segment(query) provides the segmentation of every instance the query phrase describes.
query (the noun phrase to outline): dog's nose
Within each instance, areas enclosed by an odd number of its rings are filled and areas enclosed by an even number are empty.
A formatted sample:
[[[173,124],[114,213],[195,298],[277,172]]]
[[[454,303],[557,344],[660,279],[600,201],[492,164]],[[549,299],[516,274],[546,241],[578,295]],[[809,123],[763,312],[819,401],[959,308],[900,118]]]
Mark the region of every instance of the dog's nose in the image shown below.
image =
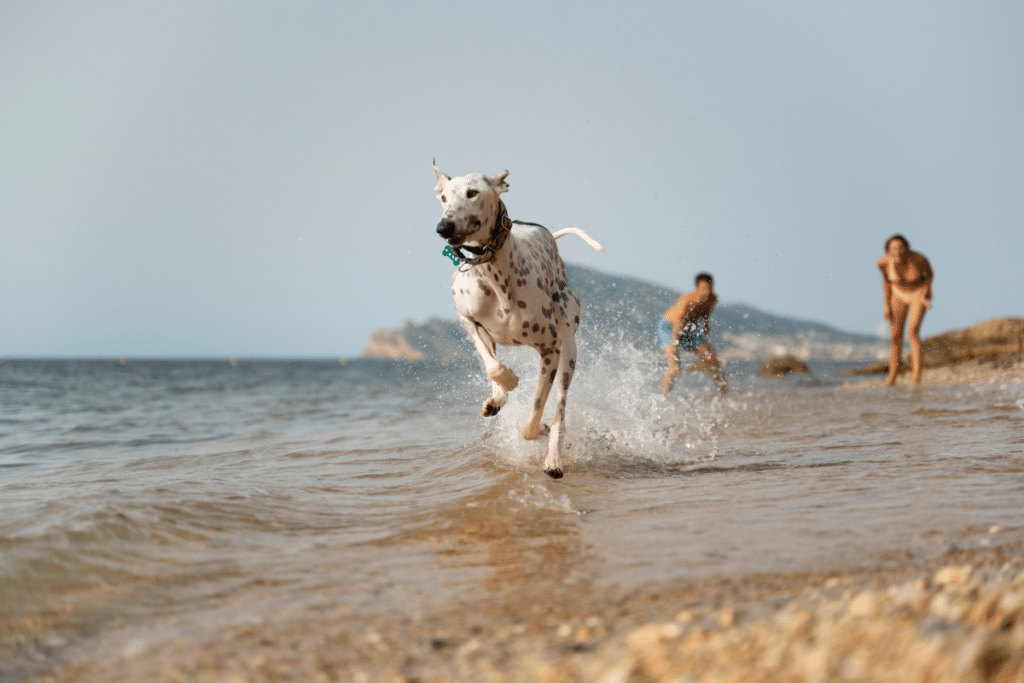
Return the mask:
[[[455,234],[456,226],[454,222],[448,219],[442,219],[437,226],[437,233],[443,238],[448,240]]]

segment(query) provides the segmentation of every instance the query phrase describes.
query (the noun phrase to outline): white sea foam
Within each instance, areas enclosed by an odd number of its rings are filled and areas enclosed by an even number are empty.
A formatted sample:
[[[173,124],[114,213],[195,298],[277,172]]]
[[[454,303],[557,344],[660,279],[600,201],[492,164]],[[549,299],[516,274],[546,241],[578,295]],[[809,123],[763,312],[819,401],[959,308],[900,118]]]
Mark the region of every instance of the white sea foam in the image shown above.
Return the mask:
[[[714,459],[718,451],[718,432],[740,404],[731,399],[718,397],[713,384],[703,375],[683,373],[669,399],[660,394],[660,380],[664,371],[664,363],[658,355],[623,343],[606,342],[599,345],[582,344],[567,403],[566,432],[563,438],[563,460],[567,466],[580,465],[613,466],[639,460],[668,465],[690,464]],[[521,439],[521,431],[528,419],[534,396],[539,365],[538,355],[530,349],[502,349],[502,360],[520,376],[520,386],[510,394],[508,403],[495,418],[486,440],[500,458],[506,459],[516,467],[534,468],[545,458],[548,440],[544,438],[531,442]],[[557,400],[553,387],[545,412],[544,423],[551,424]]]

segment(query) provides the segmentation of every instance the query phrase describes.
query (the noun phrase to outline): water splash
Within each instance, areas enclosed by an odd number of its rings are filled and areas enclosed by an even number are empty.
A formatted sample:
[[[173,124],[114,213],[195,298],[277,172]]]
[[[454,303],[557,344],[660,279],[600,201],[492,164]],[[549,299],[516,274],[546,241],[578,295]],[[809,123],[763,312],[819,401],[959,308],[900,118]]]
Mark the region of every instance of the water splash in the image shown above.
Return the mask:
[[[638,349],[622,340],[580,343],[577,368],[567,401],[566,433],[563,439],[563,460],[566,466],[593,469],[616,468],[640,461],[669,465],[685,465],[713,460],[718,453],[718,434],[727,425],[730,415],[743,406],[734,399],[719,397],[710,379],[698,373],[685,373],[677,382],[672,395],[667,399],[660,395],[660,380],[664,371],[664,362],[658,354]],[[534,395],[539,364],[536,351],[518,348],[502,350],[502,359],[521,379],[520,387],[510,393],[508,403],[493,420],[483,442],[487,448],[516,469],[535,470],[546,455],[547,439],[543,438],[530,442],[521,439],[521,430],[527,422]],[[557,399],[553,389],[545,411],[544,423],[551,424]]]

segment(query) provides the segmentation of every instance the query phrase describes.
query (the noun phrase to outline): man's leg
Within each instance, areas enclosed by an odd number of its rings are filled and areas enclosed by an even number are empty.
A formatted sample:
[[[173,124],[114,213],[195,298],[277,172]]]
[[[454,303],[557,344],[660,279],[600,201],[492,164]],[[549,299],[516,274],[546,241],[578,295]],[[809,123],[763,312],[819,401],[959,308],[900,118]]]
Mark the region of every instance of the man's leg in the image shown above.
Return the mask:
[[[680,372],[679,349],[678,344],[672,343],[665,347],[664,350],[668,363],[668,367],[662,382],[662,392],[663,396],[667,397],[673,387],[675,379],[679,376]]]
[[[727,393],[727,385],[724,373],[714,351],[712,346],[708,343],[706,343],[696,349],[701,358],[709,365],[713,379],[722,394]]]

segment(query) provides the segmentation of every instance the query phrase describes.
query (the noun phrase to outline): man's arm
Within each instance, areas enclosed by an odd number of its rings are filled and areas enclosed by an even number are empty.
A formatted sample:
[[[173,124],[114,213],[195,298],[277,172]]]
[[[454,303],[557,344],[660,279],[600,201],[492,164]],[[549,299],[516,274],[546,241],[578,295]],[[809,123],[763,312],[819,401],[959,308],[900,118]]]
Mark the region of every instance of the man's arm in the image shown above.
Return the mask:
[[[692,294],[687,294],[680,297],[677,301],[675,305],[666,312],[666,316],[672,324],[673,328],[672,335],[673,340],[677,339],[685,322],[686,322],[691,304]]]

